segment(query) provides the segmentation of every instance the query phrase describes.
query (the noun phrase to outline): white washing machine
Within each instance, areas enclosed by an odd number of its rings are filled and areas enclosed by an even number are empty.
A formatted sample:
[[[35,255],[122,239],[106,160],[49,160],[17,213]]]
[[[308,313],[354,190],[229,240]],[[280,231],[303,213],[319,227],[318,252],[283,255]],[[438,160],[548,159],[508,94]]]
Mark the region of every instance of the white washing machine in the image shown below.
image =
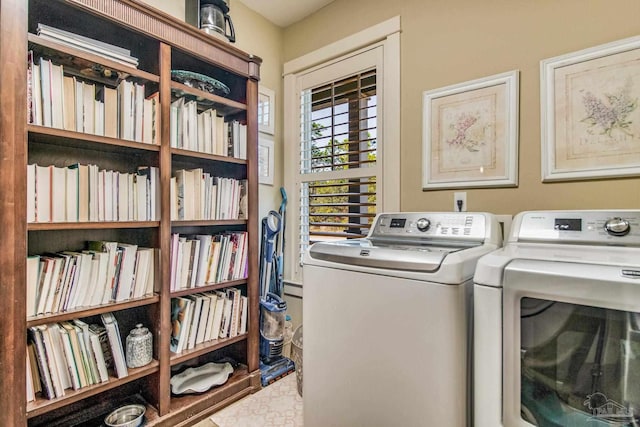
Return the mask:
[[[576,211],[524,212],[514,218],[510,235],[503,248],[479,259],[474,280],[474,427],[573,427],[640,426],[640,211],[620,211]]]
[[[391,426],[462,427],[469,424],[469,370],[470,364],[468,336],[471,308],[472,279],[477,259],[501,245],[499,224],[493,215],[485,213],[385,213],[377,216],[367,238],[315,244],[304,254],[303,309],[304,340],[303,349],[304,427],[387,427]]]

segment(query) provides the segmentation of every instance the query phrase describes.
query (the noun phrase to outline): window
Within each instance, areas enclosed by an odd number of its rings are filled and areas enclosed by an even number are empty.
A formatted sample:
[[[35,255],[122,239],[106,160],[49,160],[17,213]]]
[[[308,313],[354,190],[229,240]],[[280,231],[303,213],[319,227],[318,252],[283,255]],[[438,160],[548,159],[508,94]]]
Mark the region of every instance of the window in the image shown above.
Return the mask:
[[[285,183],[290,202],[287,228],[286,267],[285,278],[289,281],[301,281],[301,265],[305,250],[315,241],[350,238],[358,238],[366,236],[377,212],[384,210],[398,210],[398,157],[399,126],[397,113],[399,82],[388,84],[391,76],[399,76],[399,72],[388,69],[399,66],[390,58],[395,50],[387,45],[385,39],[328,61],[293,73],[286,73],[288,62],[285,66]],[[394,91],[387,96],[385,89]],[[399,39],[395,48],[399,53]],[[389,185],[396,185],[388,192]]]

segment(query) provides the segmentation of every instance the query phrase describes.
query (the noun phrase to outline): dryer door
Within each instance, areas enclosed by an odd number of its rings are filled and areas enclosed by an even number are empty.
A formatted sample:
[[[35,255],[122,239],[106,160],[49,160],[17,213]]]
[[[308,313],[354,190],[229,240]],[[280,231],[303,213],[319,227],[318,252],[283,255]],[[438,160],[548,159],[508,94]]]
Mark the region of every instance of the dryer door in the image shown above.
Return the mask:
[[[508,427],[535,426],[549,427],[610,426],[638,425],[640,419],[640,280],[633,278],[635,270],[620,267],[527,260],[516,260],[505,269],[504,284],[503,355],[504,425]]]

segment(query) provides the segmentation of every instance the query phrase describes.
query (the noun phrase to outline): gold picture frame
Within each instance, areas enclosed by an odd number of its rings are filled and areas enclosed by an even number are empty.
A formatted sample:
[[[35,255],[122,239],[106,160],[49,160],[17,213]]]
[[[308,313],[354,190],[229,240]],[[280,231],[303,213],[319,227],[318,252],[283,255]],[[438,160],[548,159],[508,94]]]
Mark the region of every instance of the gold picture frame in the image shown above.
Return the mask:
[[[518,82],[519,72],[515,70],[441,88],[423,92],[423,190],[472,188],[477,187],[515,187],[518,183],[518,113],[519,86]]]
[[[543,182],[604,178],[640,175],[640,37],[632,37],[559,56],[541,61],[541,126],[542,158],[541,173]]]

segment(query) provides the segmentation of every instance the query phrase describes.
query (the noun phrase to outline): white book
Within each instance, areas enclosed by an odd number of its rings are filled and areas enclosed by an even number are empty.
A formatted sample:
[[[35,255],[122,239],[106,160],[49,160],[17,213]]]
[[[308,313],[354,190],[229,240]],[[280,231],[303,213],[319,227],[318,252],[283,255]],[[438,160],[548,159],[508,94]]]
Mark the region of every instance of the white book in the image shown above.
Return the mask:
[[[229,297],[225,295],[224,298],[224,303],[222,315],[221,325],[220,327],[219,338],[225,338],[229,337],[231,322],[232,307],[233,303]]]
[[[248,310],[248,297],[245,296],[241,296],[241,318],[240,323],[239,334],[243,334],[247,332]]]
[[[79,334],[79,339],[81,338],[84,348],[85,357],[87,366],[87,371],[89,375],[92,380],[92,384],[95,384],[99,382],[99,375],[95,357],[91,344],[90,339],[89,325],[85,322],[79,319],[73,319],[72,322],[77,328],[81,330],[81,334]]]
[[[128,199],[128,220],[130,221],[134,220],[135,214],[135,200],[136,196],[135,191],[135,182],[133,173],[127,173]]]
[[[178,289],[188,289],[188,279],[190,267],[192,241],[185,239],[181,239],[180,251],[182,255],[179,260],[180,264],[180,276],[179,285]]]
[[[103,102],[99,100],[94,100],[94,135],[105,136],[105,106]]]
[[[51,166],[49,166],[51,174],[51,205],[52,209],[51,212],[51,222],[66,222],[66,168],[62,167]]]
[[[76,390],[82,387],[80,380],[79,373],[77,368],[70,335],[68,330],[62,326],[58,324],[58,331],[60,334],[64,354],[67,367],[69,371],[69,375],[71,382],[72,388]]]
[[[198,294],[185,297],[190,299],[193,303],[193,310],[190,325],[189,333],[187,342],[186,347],[187,350],[195,348],[197,333],[200,321],[200,317],[202,310],[202,303],[203,301]]]
[[[214,297],[215,301],[213,301],[216,307],[212,307],[212,316],[210,316],[210,321],[211,323],[210,330],[205,338],[207,341],[212,340],[217,340],[219,336],[224,308],[224,294],[221,292],[215,292],[211,295]]]
[[[35,207],[36,211],[36,222],[51,222],[51,171],[49,167],[36,165],[35,167],[36,203]]]
[[[27,222],[32,223],[36,221],[36,164],[28,164],[27,167]]]
[[[67,361],[64,349],[64,343],[63,343],[59,325],[56,323],[48,324],[47,330],[50,336],[54,352],[55,360],[63,389],[67,389],[72,387],[71,373]]]
[[[177,191],[178,193],[177,184],[177,177],[171,177],[170,182],[170,218],[173,222],[179,219],[178,214],[178,208]]]
[[[138,142],[142,142],[143,140],[144,108],[145,92],[145,84],[134,83],[134,140]]]
[[[147,278],[144,295],[149,296],[153,295],[155,288],[155,282],[156,272],[158,268],[157,264],[159,261],[159,248],[153,248],[150,255],[149,270],[147,276]]]
[[[195,342],[196,345],[204,342],[210,309],[211,307],[211,300],[208,295],[204,294],[198,294],[197,297],[202,301],[201,306],[201,310],[199,318]]]
[[[135,207],[136,207],[134,220],[141,221],[146,221],[150,219],[147,216],[148,211],[147,207],[148,205],[147,180],[145,176],[135,175],[133,177],[135,181],[135,196],[136,194]]]
[[[154,100],[146,98],[143,102],[142,141],[143,142],[149,144],[153,144],[154,133],[153,130],[153,118]]]
[[[116,172],[118,175],[118,200],[117,204],[118,208],[118,221],[129,221],[129,187],[128,182],[129,180],[128,173]]]
[[[76,131],[76,110],[75,89],[76,81],[75,77],[69,76],[63,76],[63,90],[62,94],[63,96],[62,100],[63,108],[62,112],[63,114],[63,126],[65,130]]]
[[[95,269],[95,281],[91,281],[90,292],[88,292],[87,297],[89,297],[88,304],[85,299],[86,306],[92,306],[99,305],[102,303],[105,290],[109,285],[107,281],[108,263],[110,258],[108,252],[92,251],[84,251],[92,257],[92,276]]]
[[[83,117],[83,129],[84,133],[94,134],[95,130],[95,85],[91,83],[83,82],[82,95]]]
[[[176,353],[179,353],[187,349],[187,344],[189,336],[192,321],[193,317],[193,301],[188,298],[182,298],[182,300],[185,300],[184,315],[180,328],[179,340],[178,341]]]
[[[134,91],[135,91],[133,82],[122,80],[117,89],[118,93],[120,134],[120,139],[134,140],[134,113],[135,115],[134,106]]]
[[[78,222],[79,218],[79,212],[78,208],[79,202],[79,172],[77,168],[64,168],[66,173],[66,192],[65,196],[66,206],[65,217],[67,222]]]
[[[77,132],[84,132],[84,103],[83,86],[83,82],[74,78],[75,90],[75,102],[74,100],[75,108],[75,128]]]
[[[176,277],[177,277],[179,245],[179,234],[174,232],[171,236],[171,242],[170,247],[171,251],[170,262],[171,260],[170,275],[170,290],[173,291],[177,290],[176,284],[177,282]]]
[[[189,265],[188,286],[189,288],[193,288],[197,285],[195,285],[197,275],[197,271],[199,264],[200,244],[200,240],[191,240],[191,256]]]
[[[138,248],[136,255],[136,261],[133,286],[132,289],[132,298],[137,298],[141,297],[145,294],[147,282],[147,278],[149,273],[149,263],[152,262],[152,248]]]
[[[56,397],[61,397],[65,395],[63,381],[61,374],[62,369],[58,365],[55,350],[49,327],[49,325],[43,325],[41,328],[45,351],[47,358],[47,363],[51,376],[54,391]]]
[[[110,241],[88,241],[88,249],[91,251],[107,253],[107,267],[105,284],[101,298],[101,302],[98,304],[106,304],[110,302],[113,294],[113,289],[116,284],[116,270],[118,254],[118,243]]]
[[[51,105],[52,127],[59,129],[64,129],[63,106],[63,66],[51,63]]]
[[[80,356],[82,363],[82,369],[84,373],[84,379],[87,385],[91,385],[95,383],[95,381],[91,370],[89,357],[90,353],[89,354],[86,346],[86,342],[84,338],[84,333],[82,328],[72,322],[73,329],[75,333],[77,340],[77,344],[79,348]]]
[[[134,277],[134,270],[136,258],[137,245],[131,244],[120,243],[119,246],[123,251],[122,257],[116,297],[116,302],[121,302],[130,299]]]
[[[28,256],[26,264],[27,268],[26,275],[26,311],[27,317],[35,316],[37,311],[37,296],[38,286],[40,279],[40,256],[35,255],[33,256]]]
[[[204,139],[205,135],[205,126],[204,121],[205,123],[204,115],[205,117],[205,111],[197,115],[197,151],[202,152],[206,152],[204,148],[205,147],[205,143]]]
[[[99,382],[106,382],[109,378],[108,371],[106,363],[103,352],[99,334],[92,329],[90,324],[89,331],[90,342],[93,354],[95,358],[98,374]]]
[[[51,73],[51,68],[52,64],[51,61],[40,58],[40,76],[42,100],[42,124],[48,127],[52,127],[52,99],[51,82],[52,78]]]
[[[116,376],[120,378],[128,376],[128,371],[118,325],[116,318],[112,313],[105,313],[101,315],[103,323],[106,329],[112,354],[114,360]]]
[[[61,257],[54,256],[49,258],[53,263],[53,267],[48,285],[48,289],[46,293],[46,297],[44,309],[43,313],[52,313],[56,294],[60,289],[62,277],[62,269],[64,265],[64,261]]]
[[[69,300],[69,308],[86,307],[91,305],[91,298],[93,291],[93,287],[96,286],[95,278],[97,275],[97,270],[94,274],[92,261],[93,257],[92,254],[84,252],[67,252],[76,256],[76,267],[79,271],[77,285],[70,295]]]
[[[118,93],[117,89],[111,88],[105,86],[103,89],[104,117],[104,136],[114,138],[118,138],[119,134],[118,119],[119,121],[118,112]]]
[[[42,99],[41,76],[41,72],[39,64],[34,63],[32,67],[32,106],[33,124],[38,125],[43,125]]]
[[[99,167],[96,165],[88,165],[89,201],[89,221],[95,222],[99,220]]]
[[[205,285],[206,281],[207,270],[209,262],[209,256],[211,247],[211,243],[212,235],[196,235],[195,238],[200,241],[200,251],[198,259],[197,272],[195,282],[195,286],[201,286]]]

